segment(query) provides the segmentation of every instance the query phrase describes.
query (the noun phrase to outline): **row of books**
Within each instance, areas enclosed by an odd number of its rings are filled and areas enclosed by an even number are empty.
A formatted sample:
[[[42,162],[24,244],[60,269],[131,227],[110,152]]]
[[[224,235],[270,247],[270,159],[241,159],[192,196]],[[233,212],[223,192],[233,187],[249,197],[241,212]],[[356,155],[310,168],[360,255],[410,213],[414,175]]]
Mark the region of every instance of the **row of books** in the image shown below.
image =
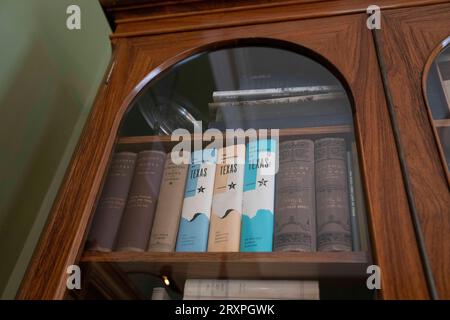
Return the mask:
[[[319,300],[320,297],[318,281],[279,280],[227,280],[205,279],[187,279],[185,283],[183,294],[183,300],[279,300]],[[164,287],[158,287],[153,289],[152,300],[169,300],[170,296]]]
[[[328,137],[315,140],[301,139],[281,142],[278,149],[276,140],[272,139],[251,141],[245,145],[233,145],[217,150],[200,150],[192,154],[192,159],[198,159],[198,152],[212,154],[211,161],[187,164],[175,164],[170,154],[159,151],[121,152],[114,155],[98,204],[88,239],[88,250],[110,251],[201,252],[207,251],[218,252],[323,251],[343,251],[360,250],[364,233],[358,226],[358,219],[363,218],[362,209],[357,207],[362,201],[362,196],[357,196],[355,192],[359,177],[353,167],[352,155],[343,138]],[[279,150],[278,174],[274,175],[275,169],[275,150]]]

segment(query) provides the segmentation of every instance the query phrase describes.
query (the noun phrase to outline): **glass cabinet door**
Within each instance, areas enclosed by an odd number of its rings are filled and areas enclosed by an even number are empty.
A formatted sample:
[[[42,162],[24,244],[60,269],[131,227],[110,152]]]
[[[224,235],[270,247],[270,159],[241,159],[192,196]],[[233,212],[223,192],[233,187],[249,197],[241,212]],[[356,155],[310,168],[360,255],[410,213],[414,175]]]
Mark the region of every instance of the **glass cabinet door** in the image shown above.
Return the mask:
[[[213,298],[228,299],[278,298],[305,299],[356,297],[371,297],[364,280],[365,269],[371,262],[363,191],[353,125],[352,99],[343,83],[337,78],[336,73],[310,57],[308,53],[267,46],[238,46],[198,54],[179,62],[143,88],[131,104],[122,122],[115,151],[99,201],[88,238],[87,249],[93,254],[98,251],[144,258],[148,263],[128,264],[123,267],[146,297],[197,299]]]
[[[424,88],[430,116],[436,133],[436,137],[439,142],[442,160],[447,173],[447,177],[450,178],[449,174],[450,164],[450,44],[450,36],[442,44],[437,52],[437,55],[433,55],[429,68],[424,75]]]

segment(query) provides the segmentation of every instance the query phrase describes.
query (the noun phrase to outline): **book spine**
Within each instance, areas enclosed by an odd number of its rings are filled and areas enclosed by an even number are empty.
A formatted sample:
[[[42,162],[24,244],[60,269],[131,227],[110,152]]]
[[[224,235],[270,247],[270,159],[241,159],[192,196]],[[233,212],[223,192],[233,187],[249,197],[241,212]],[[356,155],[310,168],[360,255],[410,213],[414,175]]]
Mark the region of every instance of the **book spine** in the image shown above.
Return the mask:
[[[352,149],[352,157],[354,184],[355,196],[357,219],[359,226],[359,234],[361,250],[367,252],[369,251],[369,239],[367,225],[366,213],[366,209],[363,191],[363,187],[361,177],[359,165],[357,150],[355,142],[353,142],[351,147]]]
[[[354,181],[352,163],[352,156],[350,151],[347,151],[347,163],[348,183],[348,187],[349,201],[351,217],[351,225],[352,247],[352,251],[361,251],[359,232],[359,222],[357,217],[356,208],[356,204],[354,188]]]
[[[316,251],[315,204],[314,167],[314,142],[310,140],[296,140],[284,142],[280,144],[279,161],[279,169],[276,180],[275,223],[274,246],[274,251]]]
[[[202,150],[193,152],[192,157],[192,162],[189,167],[185,190],[183,205],[176,245],[176,251],[181,252],[205,252],[207,248],[209,226],[214,184],[216,166],[215,159],[209,159],[213,161],[197,161],[199,154],[202,154]],[[204,152],[211,153],[211,151],[204,150]],[[216,154],[217,150],[212,152]]]
[[[317,281],[278,280],[226,280],[204,279],[189,279],[185,281],[184,294],[184,299],[199,299],[208,298],[212,299],[217,298],[228,299],[232,298],[237,299],[284,299],[315,300],[319,299],[319,285]]]
[[[208,251],[215,252],[239,252],[243,191],[244,164],[245,160],[245,145],[241,144],[220,149],[218,153],[218,163],[216,169],[211,217],[211,223],[209,232]]]
[[[309,102],[325,100],[340,99],[346,97],[345,93],[339,92],[332,93],[327,93],[311,95],[301,96],[295,96],[276,98],[271,99],[255,100],[234,101],[220,102],[213,102],[208,104],[210,110],[215,110],[221,107],[235,107],[256,106],[260,107],[277,105],[280,104],[296,104],[305,102]]]
[[[224,91],[219,91],[213,92],[213,100],[216,102],[224,102],[229,101],[251,99],[253,100],[262,99],[284,97],[295,95],[309,95],[341,90],[339,86],[308,86],[304,87],[286,87],[282,88],[260,89],[246,90]]]
[[[97,206],[90,231],[87,243],[87,249],[107,252],[112,251],[119,226],[126,203],[127,197],[131,183],[137,155],[129,152],[114,153],[110,166]]]
[[[184,191],[189,164],[175,164],[171,158],[171,154],[168,154],[166,159],[157,206],[150,239],[148,251],[159,252],[173,252],[175,249],[176,240],[181,213],[184,196]]]
[[[163,168],[166,155],[163,151],[139,151],[134,172],[134,175],[126,206],[119,230],[116,245],[116,250],[121,251],[144,251],[148,243],[160,187]]]
[[[273,213],[274,207],[274,189],[276,166],[275,160],[277,143],[273,138],[268,140],[260,140],[250,141],[246,146],[246,161],[244,175],[242,223],[241,232],[240,251],[245,252],[268,252],[272,251],[273,237],[274,217]]]
[[[317,246],[319,251],[351,251],[352,244],[351,237],[350,214],[347,185],[346,158],[346,153],[345,140],[340,138],[324,138],[315,141],[315,160],[316,194],[317,235]]]

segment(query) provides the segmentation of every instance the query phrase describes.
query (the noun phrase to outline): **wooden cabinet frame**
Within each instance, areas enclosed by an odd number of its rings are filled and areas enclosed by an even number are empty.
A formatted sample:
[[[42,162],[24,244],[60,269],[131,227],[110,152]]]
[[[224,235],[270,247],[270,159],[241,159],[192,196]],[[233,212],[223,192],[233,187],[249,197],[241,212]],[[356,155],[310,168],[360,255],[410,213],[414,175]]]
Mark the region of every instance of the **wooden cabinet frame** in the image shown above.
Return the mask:
[[[427,71],[427,62],[438,45],[450,35],[450,4],[447,4],[410,9],[404,9],[388,11],[382,15],[384,27],[379,31],[379,45],[392,107],[395,115],[404,162],[406,166],[411,195],[420,235],[423,239],[423,250],[430,268],[431,275],[436,296],[443,299],[450,299],[450,244],[449,240],[450,232],[450,196],[448,178],[439,150],[440,146],[433,131],[433,125],[431,121],[422,88],[423,72]]]
[[[158,18],[135,20],[119,23],[111,39],[114,47],[113,71],[99,90],[97,98],[76,149],[48,221],[18,294],[19,299],[62,299],[66,293],[67,266],[78,263],[83,251],[83,246],[97,197],[113,150],[121,120],[132,100],[147,83],[179,61],[194,53],[231,43],[237,39],[262,38],[305,47],[324,59],[337,69],[347,84],[355,105],[354,116],[355,131],[367,198],[368,215],[374,262],[382,268],[382,286],[379,297],[387,299],[406,298],[429,298],[428,289],[403,180],[391,123],[383,89],[382,81],[371,31],[366,28],[366,9],[370,1],[333,1],[324,4],[318,1],[289,1],[282,5],[233,11],[229,16],[217,10],[197,16],[180,13],[176,16],[164,15]],[[398,7],[407,4],[399,1],[384,1],[386,7]],[[434,1],[409,1],[410,6]],[[210,24],[221,14],[221,22]],[[174,20],[178,20],[178,27],[173,27]]]

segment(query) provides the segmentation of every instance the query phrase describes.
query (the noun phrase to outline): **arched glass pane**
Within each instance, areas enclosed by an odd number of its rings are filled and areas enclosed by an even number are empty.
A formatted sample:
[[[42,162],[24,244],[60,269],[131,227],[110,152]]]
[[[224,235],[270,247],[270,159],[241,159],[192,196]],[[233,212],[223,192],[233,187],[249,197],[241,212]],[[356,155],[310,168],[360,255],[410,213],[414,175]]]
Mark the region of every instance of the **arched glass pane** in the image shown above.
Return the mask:
[[[187,280],[200,278],[257,279],[286,279],[286,271],[278,257],[266,257],[268,265],[259,264],[258,259],[239,267],[241,257],[233,253],[297,252],[297,256],[289,256],[289,279],[293,281],[312,277],[310,271],[321,266],[311,287],[313,296],[319,298],[318,280],[349,277],[362,279],[358,289],[365,292],[366,267],[371,262],[363,191],[353,125],[352,100],[337,71],[330,71],[333,66],[305,49],[251,45],[220,49],[194,55],[172,66],[145,85],[132,102],[123,118],[115,151],[94,218],[87,245],[89,250],[154,252],[152,263],[144,263],[132,270],[152,277],[150,288],[159,279],[175,282],[177,287],[189,291],[190,286],[202,285]],[[305,268],[302,254],[317,254],[316,262]],[[194,252],[196,256],[163,255],[168,252]],[[325,297],[332,283],[321,282],[322,293]],[[224,252],[221,263],[209,252]],[[342,257],[334,256],[335,252],[345,252]],[[175,277],[171,279],[161,278],[161,274]],[[181,149],[185,158],[179,159]],[[187,269],[178,273],[179,268]]]
[[[433,122],[441,148],[440,151],[446,167],[450,170],[450,45],[447,44],[434,59],[426,76],[426,96]],[[448,39],[445,43],[449,43],[450,39],[449,37]]]

